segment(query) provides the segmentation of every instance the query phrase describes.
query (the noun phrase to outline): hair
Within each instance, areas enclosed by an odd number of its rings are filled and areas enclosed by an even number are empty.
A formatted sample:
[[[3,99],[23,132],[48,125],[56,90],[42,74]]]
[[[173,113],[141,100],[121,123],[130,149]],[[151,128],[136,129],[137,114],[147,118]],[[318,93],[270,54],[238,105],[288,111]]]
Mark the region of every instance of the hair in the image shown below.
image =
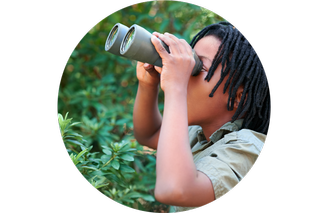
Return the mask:
[[[266,134],[267,134],[270,117],[270,101],[269,88],[266,75],[263,67],[256,53],[251,45],[247,40],[237,29],[227,22],[220,22],[220,23],[210,25],[201,30],[192,40],[190,43],[192,49],[201,38],[211,35],[222,41],[220,45],[205,79],[209,82],[220,62],[222,66],[221,73],[221,77],[209,95],[209,97],[213,97],[214,93],[226,76],[230,74],[224,86],[223,94],[224,94],[229,86],[229,93],[227,109],[231,111],[234,107],[234,103],[236,96],[236,92],[241,84],[244,88],[243,93],[237,109],[232,118],[232,122],[240,118],[244,118],[241,129],[245,128]]]

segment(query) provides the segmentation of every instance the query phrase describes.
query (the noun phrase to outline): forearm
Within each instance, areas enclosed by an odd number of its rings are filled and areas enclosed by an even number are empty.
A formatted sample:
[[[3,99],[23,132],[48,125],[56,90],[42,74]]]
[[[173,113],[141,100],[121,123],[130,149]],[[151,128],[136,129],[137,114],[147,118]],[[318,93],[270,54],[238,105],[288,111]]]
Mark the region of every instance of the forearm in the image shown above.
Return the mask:
[[[157,136],[161,126],[161,122],[162,118],[158,108],[158,94],[159,90],[158,86],[153,87],[149,87],[139,84],[133,111],[134,134],[139,143],[150,147],[156,149],[156,144],[158,139]]]
[[[178,189],[178,193],[183,194],[183,190],[197,178],[197,171],[193,159],[188,137],[188,127],[187,104],[186,91],[178,95],[169,93],[165,95],[165,105],[162,126],[160,133],[158,145],[156,170],[157,174],[156,190],[156,194],[166,197],[174,190]]]

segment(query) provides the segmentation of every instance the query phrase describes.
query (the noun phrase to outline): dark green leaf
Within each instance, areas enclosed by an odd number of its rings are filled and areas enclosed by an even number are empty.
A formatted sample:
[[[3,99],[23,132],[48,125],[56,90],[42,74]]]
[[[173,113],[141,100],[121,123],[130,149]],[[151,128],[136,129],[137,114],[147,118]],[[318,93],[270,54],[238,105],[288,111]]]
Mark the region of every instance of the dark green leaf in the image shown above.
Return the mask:
[[[132,155],[126,154],[122,154],[124,155],[120,155],[119,157],[124,160],[129,161],[134,161],[134,157],[130,156]]]
[[[154,202],[155,200],[153,196],[151,195],[143,194],[145,195],[141,195],[141,199],[142,198],[147,201]]]
[[[134,200],[126,198],[122,198],[122,202],[123,201],[130,203],[134,203]]]
[[[133,151],[136,149],[131,148],[128,143],[126,145],[122,146],[120,150],[122,152]]]
[[[137,158],[135,158],[134,162],[139,169],[143,172],[146,172],[146,170],[144,166],[141,162],[142,161]]]
[[[109,149],[106,148],[102,150],[106,155],[112,155],[112,151],[108,148]]]
[[[133,173],[136,171],[134,169],[124,164],[121,164],[120,169],[120,171],[129,173]]]
[[[114,169],[118,170],[120,166],[120,165],[119,161],[115,160],[113,160],[111,161],[111,165]]]
[[[140,198],[141,196],[142,195],[138,192],[131,192],[129,193],[123,197],[127,198]]]
[[[103,155],[101,156],[101,160],[103,163],[107,163],[111,158],[111,155]]]
[[[84,146],[83,144],[75,140],[67,139],[66,138],[65,142],[73,145]]]

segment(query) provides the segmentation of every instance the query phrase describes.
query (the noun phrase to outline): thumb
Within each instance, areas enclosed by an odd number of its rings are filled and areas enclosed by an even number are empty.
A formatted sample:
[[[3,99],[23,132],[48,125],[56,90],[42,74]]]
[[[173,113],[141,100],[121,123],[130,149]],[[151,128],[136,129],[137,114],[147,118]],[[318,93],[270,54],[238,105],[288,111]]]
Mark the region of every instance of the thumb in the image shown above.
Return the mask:
[[[152,35],[151,40],[151,41],[153,44],[156,50],[162,59],[169,55],[169,54],[166,49],[165,49],[161,43],[160,39],[158,38],[154,35]]]

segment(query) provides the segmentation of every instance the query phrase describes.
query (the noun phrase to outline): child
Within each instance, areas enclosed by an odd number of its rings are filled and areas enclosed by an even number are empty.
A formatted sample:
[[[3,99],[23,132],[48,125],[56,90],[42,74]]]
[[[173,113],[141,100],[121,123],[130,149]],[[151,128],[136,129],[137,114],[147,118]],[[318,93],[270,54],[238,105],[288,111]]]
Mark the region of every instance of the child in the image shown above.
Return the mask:
[[[155,198],[160,202],[176,206],[176,211],[181,211],[204,205],[222,196],[238,183],[251,168],[262,149],[268,129],[270,114],[270,101],[268,83],[261,63],[255,51],[241,33],[230,24],[225,22],[207,26],[194,37],[190,45],[185,41],[167,33],[163,34],[154,33],[151,40],[162,60],[163,68],[137,62],[137,76],[139,83],[133,114],[134,128],[134,134],[139,143],[157,150],[157,154]],[[190,76],[195,63],[191,47],[193,48],[203,63],[203,68],[197,76]],[[164,92],[164,109],[163,116],[159,113],[157,100],[159,84]],[[156,37],[167,43],[170,49],[170,54],[166,51]]]

